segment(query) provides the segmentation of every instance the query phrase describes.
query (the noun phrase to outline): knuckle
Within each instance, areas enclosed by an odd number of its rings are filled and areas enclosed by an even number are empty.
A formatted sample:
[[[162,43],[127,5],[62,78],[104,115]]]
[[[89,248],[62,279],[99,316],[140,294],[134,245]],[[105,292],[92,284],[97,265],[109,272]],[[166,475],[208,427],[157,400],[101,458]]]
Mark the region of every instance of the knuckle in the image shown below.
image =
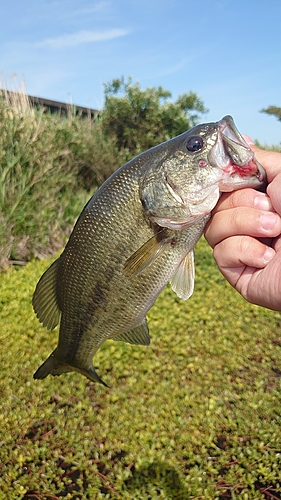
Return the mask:
[[[233,209],[231,212],[230,227],[232,227],[232,230],[234,234],[240,234],[246,230],[245,225],[246,225],[248,221],[249,212],[247,209],[247,218],[245,212],[245,211],[242,207],[242,210],[240,207]]]
[[[238,249],[239,254],[244,255],[248,255],[246,254],[252,253],[253,249],[252,244],[253,246],[253,238],[245,235],[242,235],[239,239],[239,251]]]
[[[246,189],[241,189],[233,192],[232,202],[234,207],[249,206],[253,206],[254,202],[254,196],[256,195],[256,191],[254,189],[250,188],[244,188]]]

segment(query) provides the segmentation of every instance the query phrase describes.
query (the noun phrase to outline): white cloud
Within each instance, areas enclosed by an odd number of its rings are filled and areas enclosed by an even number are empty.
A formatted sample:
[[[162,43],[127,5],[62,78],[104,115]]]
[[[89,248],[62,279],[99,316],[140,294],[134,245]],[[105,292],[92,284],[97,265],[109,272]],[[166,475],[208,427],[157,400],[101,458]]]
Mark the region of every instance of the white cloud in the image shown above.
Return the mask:
[[[111,5],[110,2],[102,0],[92,6],[79,9],[77,11],[73,11],[75,15],[80,14],[102,13],[108,13],[110,10]]]
[[[75,46],[86,43],[99,42],[109,40],[123,36],[127,35],[130,31],[123,29],[115,29],[100,31],[87,31],[83,30],[76,33],[63,35],[58,37],[46,39],[36,45],[38,46],[43,47],[49,47],[55,49],[62,49]]]

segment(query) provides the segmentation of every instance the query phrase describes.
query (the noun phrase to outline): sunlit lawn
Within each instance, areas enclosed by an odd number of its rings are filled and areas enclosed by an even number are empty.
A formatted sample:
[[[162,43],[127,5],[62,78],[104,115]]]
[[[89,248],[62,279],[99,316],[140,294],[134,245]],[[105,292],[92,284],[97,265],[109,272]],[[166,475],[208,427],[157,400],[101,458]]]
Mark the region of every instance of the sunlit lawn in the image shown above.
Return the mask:
[[[50,333],[40,325],[31,308],[31,298],[36,282],[50,261],[33,262],[18,270],[11,270],[1,275],[1,338],[0,499],[112,498],[121,499],[260,499],[281,497],[281,356],[280,314],[250,305],[228,286],[216,268],[207,244],[202,240],[196,251],[196,285],[193,297],[187,302],[180,301],[168,287],[161,295],[148,316],[151,338],[151,347],[142,347],[109,341],[101,348],[94,361],[98,374],[112,387],[108,389],[92,383],[76,373],[34,381],[32,375],[56,345],[58,330]]]

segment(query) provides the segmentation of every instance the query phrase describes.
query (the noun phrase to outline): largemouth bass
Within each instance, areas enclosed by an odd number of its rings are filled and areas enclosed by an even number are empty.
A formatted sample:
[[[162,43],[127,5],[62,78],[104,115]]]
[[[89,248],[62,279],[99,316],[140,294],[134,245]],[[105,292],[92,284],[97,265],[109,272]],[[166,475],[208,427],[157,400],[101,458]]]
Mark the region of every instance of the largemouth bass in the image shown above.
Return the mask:
[[[33,298],[33,306],[40,322],[51,331],[60,322],[58,346],[34,374],[34,378],[43,380],[48,374],[57,375],[71,371],[79,372],[92,381],[105,384],[94,370],[92,359],[99,347],[108,339],[149,346],[150,341],[146,314],[169,281],[178,297],[187,300],[193,292],[194,282],[194,268],[193,249],[201,235],[221,192],[231,191],[244,187],[260,188],[265,181],[265,172],[236,128],[232,117],[227,116],[216,123],[201,124],[186,132],[141,154],[121,167],[103,184],[86,205],[79,217],[63,253],[42,276],[37,285]]]

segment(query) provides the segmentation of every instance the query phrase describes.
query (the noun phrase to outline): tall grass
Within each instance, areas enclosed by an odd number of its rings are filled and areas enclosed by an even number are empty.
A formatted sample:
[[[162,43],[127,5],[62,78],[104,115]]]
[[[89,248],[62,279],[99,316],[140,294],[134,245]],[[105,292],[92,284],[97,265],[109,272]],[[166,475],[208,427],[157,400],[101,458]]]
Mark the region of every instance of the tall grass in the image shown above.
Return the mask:
[[[44,109],[32,109],[25,92],[10,93],[6,91],[0,91],[0,268],[6,267],[10,260],[25,261],[35,256],[46,256],[61,247],[83,205],[96,188],[118,167],[127,159],[126,151],[118,151],[113,138],[110,140],[103,137],[99,123],[94,124],[89,120],[82,120],[70,112],[66,118],[46,113]]]

